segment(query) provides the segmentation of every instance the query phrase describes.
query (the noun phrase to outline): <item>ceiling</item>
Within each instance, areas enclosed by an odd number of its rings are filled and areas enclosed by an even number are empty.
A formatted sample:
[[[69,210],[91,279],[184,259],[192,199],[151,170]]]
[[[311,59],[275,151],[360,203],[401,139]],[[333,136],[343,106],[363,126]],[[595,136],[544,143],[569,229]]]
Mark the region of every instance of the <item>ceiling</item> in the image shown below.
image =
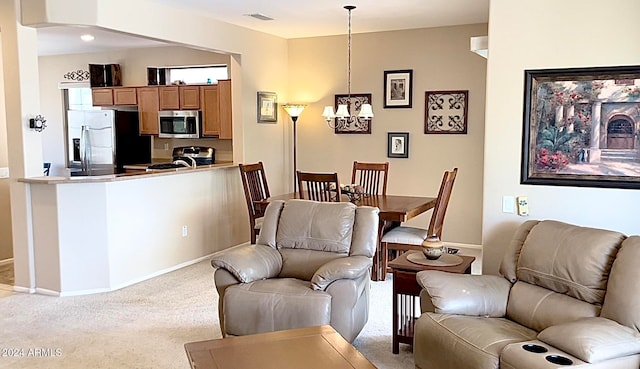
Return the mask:
[[[348,12],[343,7],[347,5],[355,5],[356,9],[352,11],[352,33],[358,33],[482,23],[488,23],[489,0],[398,0],[394,1],[374,0],[316,0],[312,1],[290,0],[279,0],[273,1],[255,0],[150,0],[150,2],[207,15],[213,19],[285,38],[296,38],[346,34],[348,29]],[[158,46],[164,43],[135,36],[93,28],[79,27],[56,27],[38,28],[39,55],[49,55],[92,52],[129,48]],[[80,35],[89,32],[95,36],[95,40],[91,42],[84,42],[79,39]],[[265,21],[247,15],[257,13],[274,19]]]

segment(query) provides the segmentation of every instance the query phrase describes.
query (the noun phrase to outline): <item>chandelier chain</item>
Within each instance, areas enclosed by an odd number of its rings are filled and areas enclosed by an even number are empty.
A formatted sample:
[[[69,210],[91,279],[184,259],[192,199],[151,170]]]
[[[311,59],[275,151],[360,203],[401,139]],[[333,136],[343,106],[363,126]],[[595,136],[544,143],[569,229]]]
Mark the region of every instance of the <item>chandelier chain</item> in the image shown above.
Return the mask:
[[[352,37],[352,9],[348,9],[348,64],[348,100],[346,101],[350,101],[351,89],[351,59]]]

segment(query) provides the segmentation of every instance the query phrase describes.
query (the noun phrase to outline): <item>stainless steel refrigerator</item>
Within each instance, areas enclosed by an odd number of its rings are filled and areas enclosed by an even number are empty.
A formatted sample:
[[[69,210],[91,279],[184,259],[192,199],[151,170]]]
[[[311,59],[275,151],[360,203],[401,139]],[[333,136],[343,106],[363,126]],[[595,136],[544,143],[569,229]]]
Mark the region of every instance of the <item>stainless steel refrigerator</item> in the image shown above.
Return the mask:
[[[104,175],[124,172],[123,166],[129,164],[143,164],[151,162],[151,136],[139,136],[139,128],[138,113],[134,111],[104,110],[91,110],[85,111],[67,110],[67,131],[68,165],[71,171],[71,175]]]

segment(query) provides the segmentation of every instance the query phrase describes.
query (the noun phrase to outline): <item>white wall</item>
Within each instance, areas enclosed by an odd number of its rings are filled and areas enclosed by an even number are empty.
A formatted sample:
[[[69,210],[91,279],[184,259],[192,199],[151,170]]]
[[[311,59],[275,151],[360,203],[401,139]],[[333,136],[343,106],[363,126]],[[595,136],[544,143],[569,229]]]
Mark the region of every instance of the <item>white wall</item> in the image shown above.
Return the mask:
[[[11,214],[9,184],[9,180],[0,176],[0,261],[12,258],[13,254],[12,245]],[[4,89],[0,87],[0,168],[8,168],[7,136],[5,106]],[[0,34],[0,86],[4,86],[3,70],[2,63],[1,32]]]
[[[575,0],[558,1],[550,0],[492,0],[490,10],[485,147],[484,178],[483,239],[484,250],[483,267],[484,273],[496,273],[503,253],[516,227],[526,219],[501,212],[501,199],[503,195],[528,195],[531,219],[555,219],[580,225],[612,229],[628,234],[639,234],[637,210],[640,206],[640,194],[639,190],[519,185],[523,110],[524,70],[529,69],[634,65],[640,65],[640,24],[636,19],[640,11],[640,3],[636,0],[589,1]]]
[[[388,194],[436,196],[445,170],[458,167],[459,171],[448,210],[443,235],[445,241],[480,245],[481,241],[482,185],[486,59],[469,51],[470,36],[486,35],[487,24],[472,25],[362,34],[354,34],[352,41],[352,93],[371,93],[374,112],[371,134],[334,134],[321,116],[323,107],[334,104],[334,95],[347,93],[347,36],[337,36],[289,40],[289,57],[290,95],[294,101],[309,104],[298,119],[298,170],[338,172],[340,182],[349,183],[353,161],[390,162]],[[439,91],[444,90],[469,90],[468,134],[424,134],[425,91]],[[413,69],[413,95],[412,108],[384,109],[383,84],[385,70]],[[387,158],[387,132],[409,132],[409,159]],[[414,225],[427,227],[431,211],[408,222]],[[291,148],[283,154],[290,158]]]

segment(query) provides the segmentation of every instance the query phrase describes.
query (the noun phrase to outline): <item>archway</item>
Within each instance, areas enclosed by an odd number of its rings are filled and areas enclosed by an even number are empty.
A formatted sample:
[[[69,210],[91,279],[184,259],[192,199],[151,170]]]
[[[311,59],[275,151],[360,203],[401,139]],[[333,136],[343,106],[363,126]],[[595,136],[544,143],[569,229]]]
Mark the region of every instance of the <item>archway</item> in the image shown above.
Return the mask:
[[[627,117],[618,115],[611,118],[607,125],[607,149],[634,149],[634,123]]]

